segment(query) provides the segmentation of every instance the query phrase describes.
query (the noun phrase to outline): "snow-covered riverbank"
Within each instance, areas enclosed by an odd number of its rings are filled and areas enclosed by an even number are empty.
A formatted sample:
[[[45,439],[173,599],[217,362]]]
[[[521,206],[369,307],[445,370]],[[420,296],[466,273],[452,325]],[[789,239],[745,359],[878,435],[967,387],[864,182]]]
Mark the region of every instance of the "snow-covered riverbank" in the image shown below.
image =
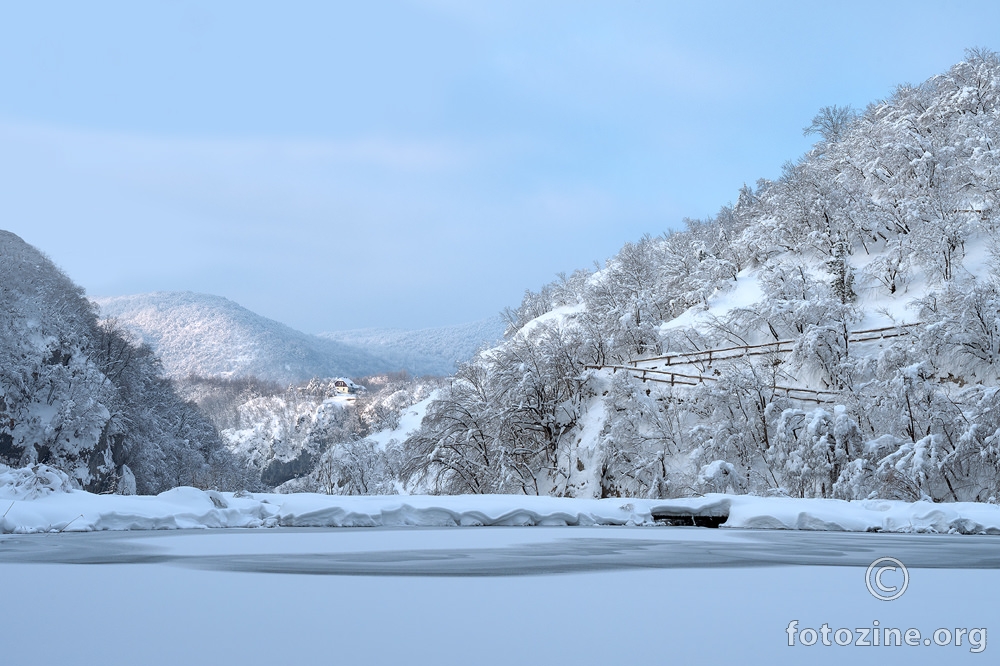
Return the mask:
[[[314,494],[224,493],[181,487],[153,496],[96,495],[72,489],[66,476],[42,465],[32,469],[0,469],[0,533],[207,528],[299,527],[605,525],[654,525],[665,521],[682,522],[688,517],[709,518],[727,528],[1000,534],[1000,505],[973,503],[943,504],[878,500],[854,501],[758,497],[716,494],[671,500],[631,499],[581,499],[508,495],[346,497]]]

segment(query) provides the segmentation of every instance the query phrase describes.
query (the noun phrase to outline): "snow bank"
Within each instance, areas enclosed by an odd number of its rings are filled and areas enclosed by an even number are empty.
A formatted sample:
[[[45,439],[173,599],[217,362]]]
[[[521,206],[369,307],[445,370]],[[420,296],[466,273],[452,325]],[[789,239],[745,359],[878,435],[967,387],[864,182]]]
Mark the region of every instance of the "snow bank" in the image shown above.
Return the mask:
[[[723,526],[737,528],[855,531],[907,532],[982,534],[1000,534],[1000,506],[981,503],[943,503],[876,500],[849,501],[820,499],[760,498],[738,496],[731,498],[729,517]]]
[[[277,527],[484,526],[655,525],[666,521],[683,523],[685,517],[725,519],[725,528],[1000,534],[1000,505],[970,503],[936,504],[927,502],[863,501],[750,497],[719,494],[671,500],[617,499],[580,499],[507,495],[344,497],[315,494],[274,494],[224,493],[181,487],[153,496],[97,495],[71,488],[67,475],[42,465],[17,471],[0,465],[0,533],[23,533],[75,531]]]

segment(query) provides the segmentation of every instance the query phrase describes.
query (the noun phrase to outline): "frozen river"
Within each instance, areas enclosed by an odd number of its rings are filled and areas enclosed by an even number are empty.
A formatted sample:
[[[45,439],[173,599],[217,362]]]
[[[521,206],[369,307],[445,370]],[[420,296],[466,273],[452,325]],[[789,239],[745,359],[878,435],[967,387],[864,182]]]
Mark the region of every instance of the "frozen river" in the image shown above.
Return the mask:
[[[993,650],[984,640],[991,629],[1000,640],[1000,537],[620,527],[513,527],[505,528],[403,528],[211,530],[0,535],[0,602],[5,620],[0,662],[7,665],[51,663],[220,664],[613,664],[814,663],[893,664],[986,663]],[[877,600],[866,587],[866,568],[880,557],[895,557],[910,571],[904,595],[892,601]],[[920,631],[913,646],[862,645],[861,628]],[[902,586],[901,570],[886,570],[879,581],[889,588]]]

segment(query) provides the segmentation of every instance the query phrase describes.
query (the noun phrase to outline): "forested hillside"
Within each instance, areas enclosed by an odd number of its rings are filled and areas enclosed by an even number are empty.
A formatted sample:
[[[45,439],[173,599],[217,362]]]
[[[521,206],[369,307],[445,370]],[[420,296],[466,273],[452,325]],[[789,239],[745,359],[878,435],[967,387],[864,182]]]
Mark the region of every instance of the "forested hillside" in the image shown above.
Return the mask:
[[[181,485],[235,489],[243,483],[243,470],[224,446],[212,426],[194,406],[179,399],[170,382],[162,377],[159,362],[147,346],[137,345],[110,322],[99,322],[93,307],[81,290],[41,253],[10,232],[0,231],[0,464],[24,466],[43,464],[62,470],[80,487],[96,492],[150,493]]]
[[[1000,264],[997,253],[998,197],[1000,193],[1000,61],[995,53],[973,50],[965,61],[917,86],[905,86],[861,112],[839,107],[823,108],[806,130],[818,138],[809,154],[787,164],[781,177],[747,186],[712,219],[687,221],[685,230],[628,243],[598,271],[579,270],[531,293],[508,316],[506,341],[463,366],[430,409],[421,430],[407,442],[407,482],[434,492],[520,492],[580,496],[677,496],[710,491],[852,498],[885,497],[986,501],[1000,497]],[[676,356],[681,353],[729,349],[709,355]]]
[[[257,314],[223,297],[189,292],[157,292],[153,293],[91,299],[99,306],[101,317],[114,320],[142,342],[148,344],[161,359],[167,376],[181,380],[190,376],[228,378],[251,378],[288,384],[308,381],[316,377],[363,376],[381,373],[405,371],[413,375],[448,375],[454,372],[458,362],[469,360],[482,346],[495,344],[502,338],[503,324],[499,316],[463,325],[418,330],[368,329],[345,330],[313,335],[301,332]]]
[[[122,297],[93,299],[104,319],[100,326],[122,329],[140,340],[163,361],[165,374],[176,391],[199,408],[199,417],[208,422],[239,465],[247,488],[279,487],[283,490],[317,490],[341,494],[369,494],[400,491],[398,445],[418,422],[386,439],[414,403],[423,401],[440,382],[432,377],[412,378],[405,370],[444,375],[454,370],[458,360],[467,360],[487,341],[495,342],[503,336],[499,317],[466,325],[412,331],[368,329],[314,336],[305,334],[258,315],[226,299],[205,294],[160,292]],[[358,393],[348,397],[338,394],[333,380],[354,376],[360,384]]]
[[[398,369],[379,357],[357,347],[303,333],[257,314],[223,297],[189,292],[158,292],[145,294],[95,299],[103,318],[112,319],[149,346],[162,358],[167,375],[178,380],[192,375],[235,379],[249,377],[286,384],[307,381],[315,377],[356,376]]]
[[[432,378],[412,379],[405,372],[359,378],[348,396],[337,390],[334,378],[316,379],[288,387],[249,378],[233,380],[191,377],[177,383],[179,390],[196,404],[215,426],[230,451],[244,462],[247,474],[253,478],[251,486],[276,487],[283,492],[308,491],[332,494],[393,494],[400,491],[401,443],[420,422],[412,417],[415,403],[426,402],[443,380]]]

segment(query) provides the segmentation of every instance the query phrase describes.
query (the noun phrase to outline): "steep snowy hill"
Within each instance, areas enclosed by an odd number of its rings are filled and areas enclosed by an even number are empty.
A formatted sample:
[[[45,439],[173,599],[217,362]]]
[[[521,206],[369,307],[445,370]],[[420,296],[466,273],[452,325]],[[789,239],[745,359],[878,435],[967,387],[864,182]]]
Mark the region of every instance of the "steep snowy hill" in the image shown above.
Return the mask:
[[[114,327],[100,323],[82,291],[40,252],[12,233],[0,230],[0,463],[23,465],[47,464],[67,473],[73,484],[97,492],[156,492],[175,485],[231,486],[242,482],[231,455],[224,450],[217,434],[196,409],[178,397],[172,385],[159,375],[159,365],[148,347],[131,345]]]
[[[1000,497],[1000,130],[1000,56],[972,49],[967,60],[917,86],[904,86],[860,113],[837,107],[821,109],[809,129],[820,138],[806,156],[787,164],[781,178],[742,188],[735,203],[708,220],[688,220],[684,230],[627,244],[598,271],[581,270],[524,297],[507,340],[470,362],[430,406],[420,431],[406,442],[416,481],[430,481],[434,492],[517,492],[581,496],[670,496],[717,491],[798,496],[992,501]]]
[[[230,378],[251,376],[284,383],[304,381],[315,377],[358,376],[399,369],[391,362],[351,345],[306,334],[259,315],[223,297],[187,292],[158,292],[148,294],[92,299],[99,306],[101,317],[112,318],[153,348],[161,357],[167,374],[175,379],[193,375]]]
[[[321,337],[363,349],[375,355],[394,361],[399,368],[404,368],[416,375],[449,375],[455,371],[457,363],[467,361],[485,346],[493,346],[502,339],[505,327],[503,320],[499,315],[474,322],[453,326],[414,330],[369,328],[321,333]]]

